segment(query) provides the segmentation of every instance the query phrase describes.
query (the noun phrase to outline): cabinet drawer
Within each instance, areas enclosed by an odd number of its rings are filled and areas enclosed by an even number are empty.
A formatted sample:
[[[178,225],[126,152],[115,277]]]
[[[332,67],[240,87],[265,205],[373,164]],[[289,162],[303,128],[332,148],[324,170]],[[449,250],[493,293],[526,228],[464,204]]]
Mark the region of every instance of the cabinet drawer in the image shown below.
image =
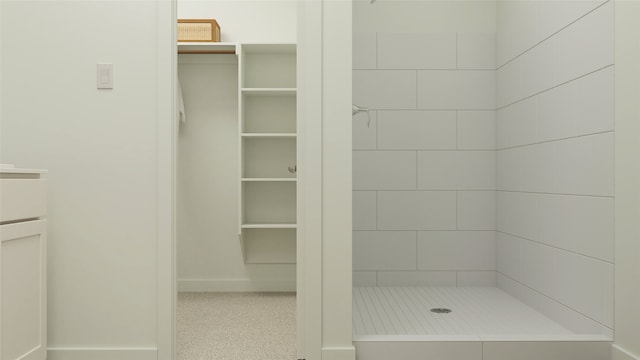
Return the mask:
[[[4,222],[43,217],[46,213],[46,180],[38,179],[0,179],[0,222]]]

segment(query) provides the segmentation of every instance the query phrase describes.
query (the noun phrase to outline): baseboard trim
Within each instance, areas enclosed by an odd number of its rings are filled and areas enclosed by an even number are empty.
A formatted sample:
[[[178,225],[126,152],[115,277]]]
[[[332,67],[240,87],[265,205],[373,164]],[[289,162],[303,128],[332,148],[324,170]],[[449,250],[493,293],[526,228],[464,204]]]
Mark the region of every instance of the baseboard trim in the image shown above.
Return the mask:
[[[47,360],[85,360],[89,359],[94,360],[157,360],[157,348],[49,348],[47,351]]]
[[[179,279],[177,282],[177,288],[179,292],[296,292],[296,281],[255,281],[240,279],[205,280],[201,279]]]
[[[322,354],[321,358],[324,360],[355,360],[356,356],[356,351],[354,346],[350,346],[346,347],[322,347]]]
[[[613,345],[612,346],[612,360],[640,360],[640,357],[633,354],[615,344]]]

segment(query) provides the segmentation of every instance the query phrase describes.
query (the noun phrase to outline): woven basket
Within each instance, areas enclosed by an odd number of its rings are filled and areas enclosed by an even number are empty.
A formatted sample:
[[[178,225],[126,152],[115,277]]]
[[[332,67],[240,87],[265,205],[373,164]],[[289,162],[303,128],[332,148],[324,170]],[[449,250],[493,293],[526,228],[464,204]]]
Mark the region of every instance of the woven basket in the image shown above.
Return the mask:
[[[220,42],[220,27],[215,19],[179,19],[177,27],[178,42]]]

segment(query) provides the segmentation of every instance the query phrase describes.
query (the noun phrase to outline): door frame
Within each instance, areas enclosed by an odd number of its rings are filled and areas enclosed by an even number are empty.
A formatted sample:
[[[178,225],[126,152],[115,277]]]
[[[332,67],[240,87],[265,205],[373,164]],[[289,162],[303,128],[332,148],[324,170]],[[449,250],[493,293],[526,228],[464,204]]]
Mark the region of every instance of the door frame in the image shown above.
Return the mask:
[[[177,129],[176,96],[177,61],[177,0],[156,0],[157,8],[157,103],[157,132],[156,137],[157,157],[156,164],[157,174],[156,185],[157,191],[156,202],[156,231],[157,245],[156,249],[157,263],[157,321],[156,325],[157,360],[173,360],[175,356],[175,317],[176,293],[175,200],[176,152]]]
[[[355,352],[351,337],[351,303],[352,271],[351,246],[351,60],[352,0],[300,0],[298,27],[298,131],[299,135],[298,148],[300,159],[298,190],[298,234],[303,240],[298,248],[297,287],[299,294],[297,324],[299,356],[307,360],[354,360]],[[157,46],[158,52],[157,75],[157,225],[157,360],[175,360],[176,255],[175,234],[175,191],[177,130],[176,105],[177,47],[176,42],[177,0],[157,0]]]

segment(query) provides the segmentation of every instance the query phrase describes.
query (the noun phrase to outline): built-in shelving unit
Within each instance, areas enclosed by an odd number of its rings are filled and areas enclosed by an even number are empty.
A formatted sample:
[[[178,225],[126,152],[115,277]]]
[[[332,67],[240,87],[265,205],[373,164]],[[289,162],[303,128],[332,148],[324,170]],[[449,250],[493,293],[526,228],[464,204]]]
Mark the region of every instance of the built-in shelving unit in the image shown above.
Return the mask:
[[[296,232],[297,226],[296,191],[297,185],[295,169],[297,165],[296,146],[297,137],[296,120],[296,44],[243,44],[238,46],[240,68],[239,85],[239,117],[241,198],[240,205],[240,237],[246,263],[277,264],[296,263]]]

